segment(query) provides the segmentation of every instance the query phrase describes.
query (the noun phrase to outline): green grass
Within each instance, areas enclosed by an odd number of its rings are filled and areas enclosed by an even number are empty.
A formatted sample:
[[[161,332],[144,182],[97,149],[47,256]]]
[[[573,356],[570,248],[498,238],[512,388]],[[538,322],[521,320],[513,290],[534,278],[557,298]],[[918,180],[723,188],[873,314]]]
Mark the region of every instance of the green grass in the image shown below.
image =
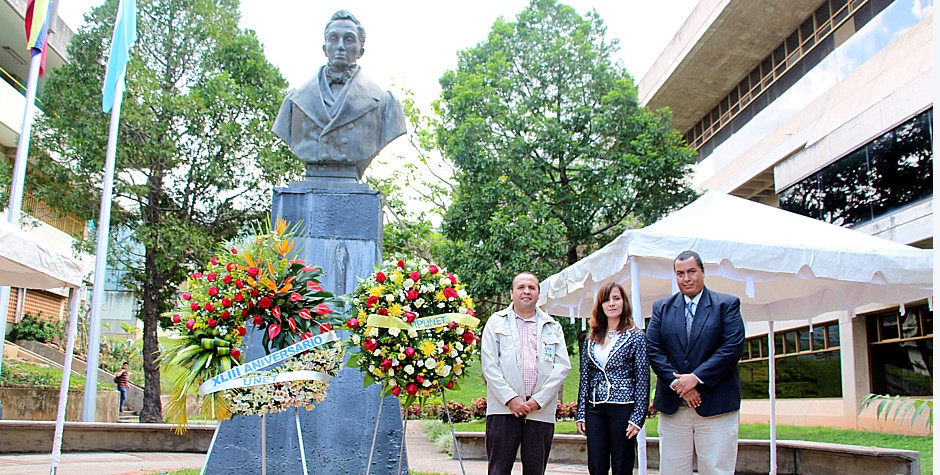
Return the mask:
[[[34,387],[48,389],[59,389],[61,384],[62,370],[58,368],[23,362],[8,360],[4,360],[2,371],[0,375],[0,386],[9,388],[16,387]],[[72,373],[69,379],[69,390],[84,390],[85,376]],[[113,382],[99,380],[98,389],[103,390],[113,389]]]

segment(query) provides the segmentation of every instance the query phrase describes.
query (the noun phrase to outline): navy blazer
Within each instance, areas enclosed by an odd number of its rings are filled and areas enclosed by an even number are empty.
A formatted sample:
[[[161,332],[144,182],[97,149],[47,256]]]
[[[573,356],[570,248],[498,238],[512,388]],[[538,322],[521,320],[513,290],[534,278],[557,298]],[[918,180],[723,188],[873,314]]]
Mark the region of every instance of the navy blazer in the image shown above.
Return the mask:
[[[665,414],[674,414],[683,401],[669,386],[676,379],[672,373],[686,374],[693,373],[703,382],[696,387],[701,396],[701,404],[696,410],[700,416],[712,416],[739,410],[741,395],[738,363],[744,349],[745,333],[743,319],[740,312],[740,300],[736,297],[711,291],[705,288],[696,309],[690,338],[686,337],[685,310],[685,300],[681,292],[653,303],[652,317],[647,332],[649,357],[651,365],[658,378],[654,404],[654,408]]]
[[[580,372],[577,419],[581,421],[585,420],[586,405],[590,403],[634,403],[634,409],[629,421],[638,427],[642,427],[646,416],[649,398],[650,377],[646,338],[641,330],[635,328],[620,335],[610,353],[606,366],[602,368],[595,359],[593,351],[596,343],[588,338],[580,356]]]

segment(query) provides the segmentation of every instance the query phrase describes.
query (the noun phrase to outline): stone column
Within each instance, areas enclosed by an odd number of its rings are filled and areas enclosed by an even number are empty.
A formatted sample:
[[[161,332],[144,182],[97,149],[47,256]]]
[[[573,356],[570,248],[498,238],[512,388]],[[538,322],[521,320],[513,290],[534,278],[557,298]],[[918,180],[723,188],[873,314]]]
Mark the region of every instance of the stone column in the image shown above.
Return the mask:
[[[284,218],[290,226],[301,223],[295,241],[301,257],[310,264],[322,267],[325,273],[323,287],[337,295],[352,293],[357,284],[357,277],[365,277],[373,272],[373,265],[381,261],[382,231],[382,213],[379,193],[355,181],[322,178],[291,183],[291,187],[275,189],[271,219]],[[344,368],[329,384],[326,400],[310,411],[301,410],[301,424],[309,474],[334,475],[340,473],[365,474],[380,404],[382,411],[370,474],[394,474],[398,466],[402,437],[399,400],[389,397],[379,400],[379,386],[363,387],[363,378],[358,369]],[[261,416],[235,417],[221,424],[207,460],[207,474],[261,474]],[[290,475],[302,473],[293,411],[266,416],[267,474]],[[262,356],[261,332],[252,332],[247,338],[246,358],[250,360]],[[402,464],[402,474],[409,473],[406,459]]]

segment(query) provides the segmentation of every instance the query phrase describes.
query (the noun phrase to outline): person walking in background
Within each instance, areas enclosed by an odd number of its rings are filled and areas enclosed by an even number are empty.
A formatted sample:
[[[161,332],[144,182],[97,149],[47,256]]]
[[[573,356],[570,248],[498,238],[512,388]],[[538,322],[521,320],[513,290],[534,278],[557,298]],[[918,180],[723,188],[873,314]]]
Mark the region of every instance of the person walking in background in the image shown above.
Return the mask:
[[[633,323],[631,305],[622,286],[614,282],[608,282],[599,289],[595,302],[588,337],[580,356],[580,376],[578,398],[577,427],[580,434],[587,436],[588,468],[591,475],[611,474],[632,474],[636,451],[636,437],[644,423],[648,407],[650,379],[646,337]]]
[[[699,473],[703,475],[731,475],[735,470],[741,394],[738,363],[744,348],[745,329],[740,310],[740,300],[736,297],[711,291],[705,287],[704,267],[701,257],[693,251],[684,251],[674,260],[674,269],[680,293],[654,302],[647,334],[650,363],[658,378],[653,407],[661,413],[659,423],[660,445],[660,472],[671,475],[687,475],[692,473],[693,450],[697,457]]]
[[[120,395],[119,412],[123,412],[123,405],[126,399],[127,391],[129,384],[128,362],[124,362],[122,365],[122,369],[115,374],[115,382]]]
[[[524,475],[541,475],[545,472],[552,443],[558,394],[571,368],[561,325],[536,306],[539,295],[539,282],[532,273],[521,273],[513,279],[510,293],[512,302],[509,307],[492,315],[487,322],[483,332],[481,354],[482,373],[487,385],[487,409],[485,441],[489,475],[510,475],[520,447]]]

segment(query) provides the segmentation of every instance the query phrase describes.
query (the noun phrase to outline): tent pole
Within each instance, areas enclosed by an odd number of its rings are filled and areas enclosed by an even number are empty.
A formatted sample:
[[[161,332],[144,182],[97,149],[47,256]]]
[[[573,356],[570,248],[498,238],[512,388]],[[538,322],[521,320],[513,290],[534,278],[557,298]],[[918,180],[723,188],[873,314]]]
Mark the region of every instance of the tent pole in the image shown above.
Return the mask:
[[[775,346],[774,323],[772,320],[768,322],[769,327],[768,332],[769,377],[769,386],[768,390],[770,403],[770,475],[777,475],[777,462],[776,407],[775,384]]]
[[[645,324],[642,313],[642,303],[640,298],[639,277],[638,261],[631,256],[628,260],[630,266],[631,286],[631,294],[632,316],[634,321],[634,325],[641,329],[645,329]],[[647,462],[646,429],[644,425],[637,436],[637,452],[639,475],[647,475]],[[634,408],[634,410],[647,410],[647,408]]]
[[[71,288],[70,293],[70,312],[66,351],[63,364],[62,376],[54,434],[50,465],[50,475],[56,475],[61,453],[62,439],[65,419],[72,360],[77,330],[77,325],[81,296],[81,288]]]

